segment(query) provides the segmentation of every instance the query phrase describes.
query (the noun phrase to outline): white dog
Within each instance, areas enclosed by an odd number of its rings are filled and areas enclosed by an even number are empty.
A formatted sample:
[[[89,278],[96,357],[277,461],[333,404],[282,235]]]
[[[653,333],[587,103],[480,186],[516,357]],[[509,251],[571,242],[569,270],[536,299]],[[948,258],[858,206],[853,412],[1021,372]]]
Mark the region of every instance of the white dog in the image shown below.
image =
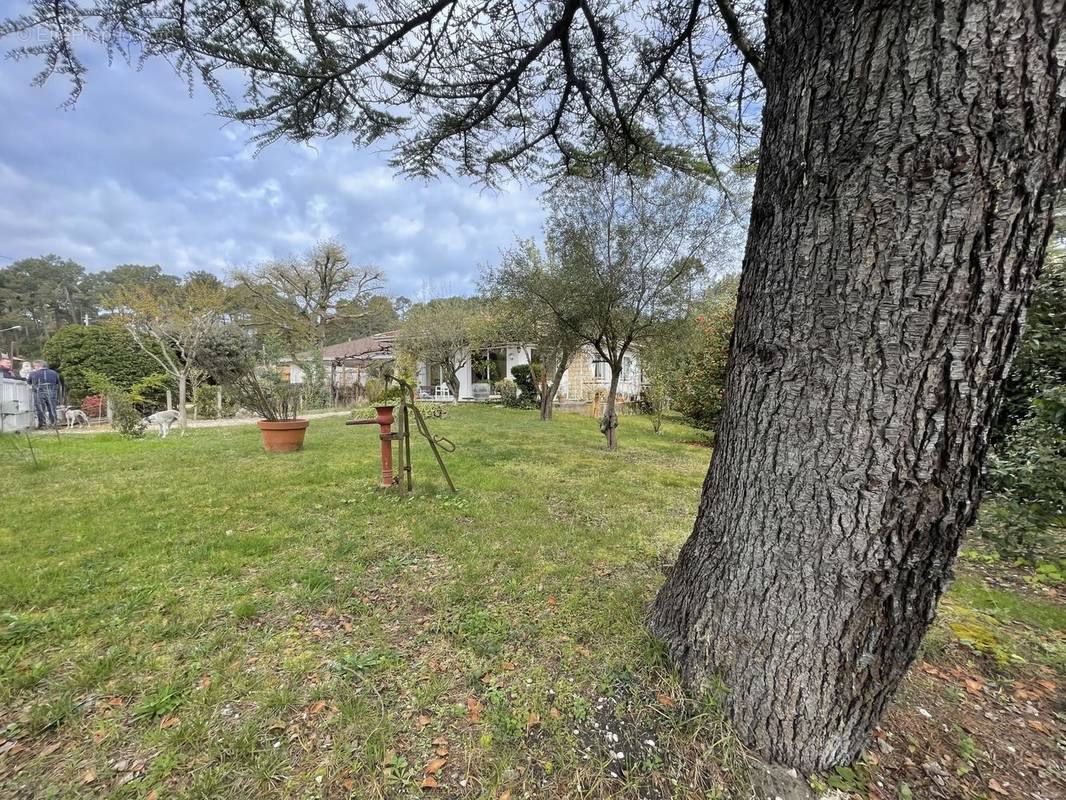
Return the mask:
[[[89,421],[87,415],[80,409],[67,406],[62,408],[62,412],[66,421],[68,429],[72,429],[77,424],[89,425]]]
[[[144,422],[149,427],[158,427],[159,437],[164,438],[168,435],[169,431],[172,426],[179,418],[179,413],[175,410],[164,410],[153,414],[146,418]]]

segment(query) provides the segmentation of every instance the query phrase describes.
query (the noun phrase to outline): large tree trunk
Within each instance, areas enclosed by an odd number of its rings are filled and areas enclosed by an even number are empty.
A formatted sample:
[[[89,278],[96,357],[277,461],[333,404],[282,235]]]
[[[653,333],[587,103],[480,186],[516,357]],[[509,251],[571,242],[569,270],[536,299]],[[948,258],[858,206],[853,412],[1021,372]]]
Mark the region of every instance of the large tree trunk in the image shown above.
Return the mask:
[[[694,530],[653,607],[650,623],[690,681],[721,677],[736,730],[768,759],[812,771],[851,760],[864,743],[910,663],[948,582],[961,535],[976,513],[986,440],[999,388],[1017,344],[1030,291],[1049,237],[1051,204],[1064,162],[1064,2],[824,2],[771,0],[767,12],[768,37],[763,139],[721,423]]]

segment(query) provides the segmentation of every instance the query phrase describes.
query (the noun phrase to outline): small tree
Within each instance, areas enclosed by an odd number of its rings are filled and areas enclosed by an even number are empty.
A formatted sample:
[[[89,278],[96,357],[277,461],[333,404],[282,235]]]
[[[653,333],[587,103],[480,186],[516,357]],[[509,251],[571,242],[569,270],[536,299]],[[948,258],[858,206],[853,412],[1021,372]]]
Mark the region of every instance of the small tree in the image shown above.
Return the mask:
[[[594,178],[571,178],[548,196],[549,217],[547,227],[549,281],[529,266],[516,268],[507,281],[520,283],[551,309],[559,325],[590,345],[609,366],[611,374],[601,425],[610,450],[617,447],[616,397],[625,357],[633,346],[685,315],[696,281],[704,272],[704,259],[714,243],[720,245],[727,229],[720,198],[711,196],[699,180],[671,174],[642,179],[603,172]]]
[[[727,370],[729,349],[736,303],[737,278],[732,277],[719,280],[709,288],[704,297],[695,307],[693,316],[686,323],[684,332],[679,334],[676,351],[675,371],[670,382],[669,391],[674,409],[680,413],[694,426],[706,430],[715,429],[722,410]]]
[[[183,432],[186,426],[186,391],[202,347],[211,330],[220,321],[225,302],[225,291],[219,285],[191,278],[176,290],[160,294],[149,287],[137,286],[121,290],[119,298],[126,327],[143,351],[153,358],[177,384],[179,421]]]
[[[531,364],[533,379],[539,387],[540,420],[547,421],[552,418],[553,405],[564,373],[582,343],[582,338],[572,326],[563,323],[555,309],[561,307],[565,299],[557,293],[564,288],[555,278],[558,272],[549,265],[534,242],[524,240],[505,253],[499,268],[484,270],[482,277],[482,289],[494,302],[494,314],[503,340],[521,342],[536,350],[538,364]]]
[[[482,304],[471,298],[451,297],[436,299],[413,306],[407,312],[400,339],[401,348],[425,363],[428,368],[439,368],[443,379],[450,389],[453,402],[458,402],[460,387],[459,372],[466,366],[470,350],[485,343],[491,324]]]

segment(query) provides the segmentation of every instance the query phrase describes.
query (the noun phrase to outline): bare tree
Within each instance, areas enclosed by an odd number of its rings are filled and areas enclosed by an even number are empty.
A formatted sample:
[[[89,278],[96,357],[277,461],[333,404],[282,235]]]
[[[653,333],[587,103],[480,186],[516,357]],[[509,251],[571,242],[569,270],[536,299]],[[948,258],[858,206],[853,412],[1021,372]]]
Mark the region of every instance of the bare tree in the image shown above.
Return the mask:
[[[326,241],[318,244],[302,257],[272,262],[250,270],[236,272],[234,276],[240,287],[250,315],[249,322],[251,326],[271,333],[288,349],[295,361],[302,349],[312,347],[321,350],[325,345],[331,329],[365,315],[366,302],[374,291],[381,287],[382,274],[374,268],[353,266],[343,247],[334,241]]]
[[[748,163],[761,125],[758,168],[721,425],[694,530],[654,607],[652,625],[689,681],[717,673],[729,687],[728,702],[736,729],[769,759],[815,770],[849,760],[861,747],[911,661],[948,582],[959,543],[978,506],[987,436],[1049,238],[1053,201],[1066,173],[1066,0],[765,0],[640,0],[624,5],[586,0],[553,0],[516,6],[508,0],[387,0],[367,5],[314,0],[253,5],[237,0],[190,6],[180,0],[33,0],[26,15],[4,25],[8,34],[46,30],[14,55],[42,59],[41,81],[56,72],[72,78],[76,95],[86,74],[72,43],[79,37],[119,49],[130,42],[214,86],[231,115],[262,127],[260,141],[339,134],[363,143],[394,135],[401,169],[429,174],[449,164],[488,178],[501,169],[577,169],[595,155],[632,169],[648,159],[700,167],[714,177],[729,163]],[[226,104],[216,73],[236,69],[245,75],[249,104],[238,110]]]

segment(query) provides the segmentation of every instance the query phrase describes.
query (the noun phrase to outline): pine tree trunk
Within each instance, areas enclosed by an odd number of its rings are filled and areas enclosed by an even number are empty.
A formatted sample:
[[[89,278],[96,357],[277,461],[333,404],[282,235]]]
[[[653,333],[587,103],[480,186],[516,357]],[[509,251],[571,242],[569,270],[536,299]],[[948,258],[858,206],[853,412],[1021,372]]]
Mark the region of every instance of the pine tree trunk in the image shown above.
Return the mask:
[[[720,677],[737,731],[770,760],[813,771],[851,760],[862,746],[909,666],[951,575],[952,560],[979,501],[979,477],[998,392],[1018,342],[1030,291],[1048,240],[1054,191],[1063,174],[1066,42],[1063,37],[1064,2],[975,2],[831,3],[770,0],[763,139],[721,423],[695,526],[653,608],[650,623],[690,682]]]

